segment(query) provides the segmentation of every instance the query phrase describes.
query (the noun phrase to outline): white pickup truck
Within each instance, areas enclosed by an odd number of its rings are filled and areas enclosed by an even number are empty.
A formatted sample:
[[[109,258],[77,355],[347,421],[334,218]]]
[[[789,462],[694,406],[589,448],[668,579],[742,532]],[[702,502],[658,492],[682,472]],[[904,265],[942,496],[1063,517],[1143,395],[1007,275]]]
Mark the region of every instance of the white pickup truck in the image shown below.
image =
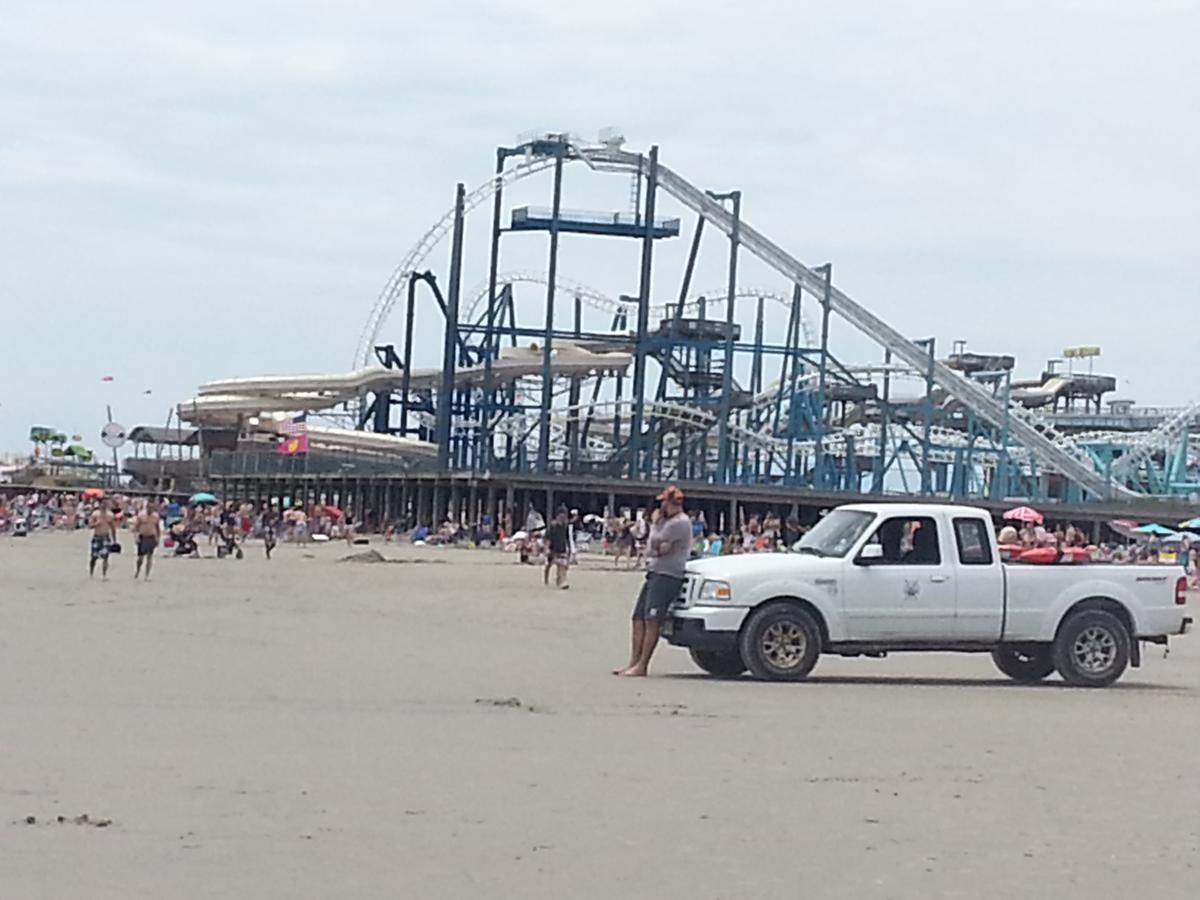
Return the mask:
[[[1167,566],[1133,566],[1084,563],[1041,565],[1002,562],[989,513],[975,508],[945,505],[857,504],[834,509],[801,540],[795,552],[719,557],[688,562],[683,590],[662,630],[669,643],[688,648],[695,663],[710,674],[734,678],[747,670],[761,680],[801,680],[809,674],[821,653],[877,657],[898,651],[990,652],[1000,671],[1019,681],[1043,680],[1056,670],[1069,685],[1106,686],[1118,679],[1129,664],[1140,666],[1140,641],[1166,644],[1169,636],[1186,634],[1191,627],[1183,569]]]

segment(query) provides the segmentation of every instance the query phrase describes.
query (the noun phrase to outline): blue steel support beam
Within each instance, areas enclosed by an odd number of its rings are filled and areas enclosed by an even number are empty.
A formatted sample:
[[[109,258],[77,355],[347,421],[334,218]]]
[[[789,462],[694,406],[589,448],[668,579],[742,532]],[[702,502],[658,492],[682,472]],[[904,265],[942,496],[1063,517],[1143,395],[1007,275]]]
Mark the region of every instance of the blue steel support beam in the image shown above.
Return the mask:
[[[458,337],[457,329],[461,274],[465,193],[465,184],[459,183],[456,189],[455,211],[448,290],[445,313],[445,334],[443,352],[443,368],[436,417],[436,442],[438,446],[438,469],[448,470],[450,459],[451,416],[453,408],[454,378],[456,368]]]
[[[484,375],[482,388],[481,433],[481,445],[480,464],[485,471],[491,468],[493,457],[493,443],[492,426],[494,381],[493,370],[493,356],[496,351],[494,340],[499,250],[500,246],[502,204],[502,175],[507,154],[503,148],[498,148],[496,153],[495,182],[489,267],[488,298],[486,314],[486,327],[483,350]]]
[[[813,271],[823,275],[824,287],[821,299],[822,313],[820,360],[818,379],[813,480],[813,487],[825,487],[825,473],[826,463],[824,441],[827,419],[827,389],[832,280],[832,263],[827,263]]]
[[[550,241],[544,341],[543,346],[541,411],[537,465],[539,470],[545,473],[549,468],[550,414],[552,395],[553,376],[551,363],[554,326],[554,311],[559,235],[559,218],[561,210],[562,178],[564,161],[562,150],[558,149],[555,162],[552,215],[550,226]]]
[[[933,406],[932,392],[934,388],[935,362],[935,338],[929,338],[921,341],[913,341],[919,346],[925,346],[928,354],[928,363],[925,375],[925,394],[922,405],[923,415],[922,449],[921,464],[921,495],[926,496],[932,493],[931,475],[929,457],[932,428]]]
[[[632,395],[635,400],[631,417],[629,447],[629,475],[633,478],[639,477],[641,466],[643,415],[641,400],[644,396],[647,352],[646,344],[651,286],[652,261],[654,238],[653,226],[657,191],[658,165],[658,148],[656,144],[650,148],[645,203],[645,215],[639,287]]]
[[[728,436],[728,422],[732,406],[734,338],[733,332],[738,258],[740,239],[740,212],[741,194],[739,190],[723,195],[709,194],[715,199],[732,201],[732,227],[730,237],[730,246],[726,303],[726,331],[718,425],[718,462],[716,478],[718,483],[726,483],[731,480],[732,456]]]
[[[892,361],[892,354],[890,349],[884,349],[884,365],[882,401],[880,405],[880,425],[879,452],[875,460],[872,484],[872,494],[883,494],[888,466],[888,459],[891,386],[890,365]]]
[[[792,483],[795,464],[794,444],[795,438],[796,388],[798,372],[801,358],[797,351],[800,345],[800,326],[802,318],[802,304],[803,290],[798,283],[793,285],[792,305],[789,314],[788,336],[787,343],[789,354],[784,360],[784,365],[788,367],[788,407],[787,456],[784,466],[784,483]],[[782,389],[776,397],[776,429],[778,427],[781,416]]]
[[[415,296],[417,284],[423,277],[414,275],[409,278],[406,294],[404,352],[403,359],[404,373],[402,378],[401,395],[400,430],[401,435],[408,435],[408,421],[410,378],[415,310]],[[431,273],[425,273],[425,277],[433,278]]]

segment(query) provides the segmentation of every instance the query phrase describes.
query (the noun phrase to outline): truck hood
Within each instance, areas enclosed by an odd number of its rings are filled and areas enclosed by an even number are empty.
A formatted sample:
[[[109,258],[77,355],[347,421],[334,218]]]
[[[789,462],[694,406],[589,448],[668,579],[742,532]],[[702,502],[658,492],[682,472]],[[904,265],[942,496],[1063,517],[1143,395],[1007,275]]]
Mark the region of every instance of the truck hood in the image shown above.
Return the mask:
[[[835,558],[821,558],[810,554],[788,553],[755,553],[751,554],[724,556],[690,561],[686,567],[687,573],[697,575],[705,579],[730,581],[742,576],[752,576],[760,579],[776,573],[786,573],[792,577],[804,577],[809,573],[815,574],[839,568],[843,560]]]

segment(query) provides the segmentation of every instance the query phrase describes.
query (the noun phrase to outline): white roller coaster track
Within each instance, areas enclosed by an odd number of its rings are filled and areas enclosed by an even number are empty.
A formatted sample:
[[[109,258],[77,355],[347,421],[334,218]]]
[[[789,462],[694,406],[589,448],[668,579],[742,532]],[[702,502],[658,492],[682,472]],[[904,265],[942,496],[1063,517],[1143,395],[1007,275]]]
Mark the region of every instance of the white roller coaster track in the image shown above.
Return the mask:
[[[381,292],[360,335],[353,365],[357,367],[368,365],[381,328],[397,300],[404,294],[411,276],[432,250],[453,227],[455,212],[453,207],[428,230],[394,270]],[[500,175],[493,177],[467,194],[464,200],[464,211],[469,211],[494,195],[501,187],[552,167],[555,160],[543,157],[530,157]]]
[[[845,457],[852,439],[858,457],[877,457],[881,451],[881,430],[877,424],[871,423],[830,432],[822,441],[822,450],[830,456]],[[731,423],[729,429],[731,438],[750,448],[786,457],[790,451],[794,456],[815,452],[816,444],[813,440],[794,441],[789,445],[787,439]],[[717,424],[716,416],[694,407],[665,401],[647,401],[642,408],[653,418],[690,426],[702,430],[714,430]],[[931,438],[942,445],[931,449],[930,458],[933,462],[952,463],[959,457],[953,448],[966,448],[969,442],[965,434],[956,430],[936,427],[931,430]],[[554,446],[557,450],[566,450],[564,417],[571,411],[604,411],[610,414],[620,411],[628,413],[634,404],[632,400],[610,400],[568,408],[555,416],[557,423]],[[518,414],[499,419],[494,426],[494,432],[535,441],[534,429],[538,420],[532,415]],[[976,442],[971,453],[980,465],[991,465],[998,459],[1001,449],[984,442]],[[612,455],[613,447],[610,442],[589,435],[587,451],[590,458],[603,459]],[[892,433],[894,438],[902,432],[896,428]]]
[[[637,306],[636,298],[624,299],[612,297],[593,287],[572,279],[556,276],[555,282],[556,290],[565,294],[579,297],[584,304],[598,310],[611,313]],[[765,287],[747,287],[737,289],[734,300],[757,299],[769,300],[784,306],[791,306],[791,297]],[[544,286],[548,285],[548,274],[544,272],[513,271],[497,274],[497,285],[520,283],[534,284]],[[490,290],[490,284],[484,281],[472,291],[462,316],[465,321],[472,321],[486,303]],[[725,289],[721,288],[718,292],[696,294],[693,298],[685,301],[684,309],[687,313],[697,310],[702,296],[708,303],[724,303],[726,298]],[[802,316],[801,327],[807,347],[815,346],[816,340],[810,322]],[[674,311],[675,304],[655,306],[665,319]]]
[[[1200,401],[1197,401],[1151,431],[1140,433],[1136,439],[1130,443],[1129,448],[1114,464],[1114,475],[1129,476],[1133,475],[1141,465],[1149,460],[1157,452],[1165,450],[1178,443],[1187,431],[1193,417],[1200,413]]]
[[[615,312],[625,307],[625,304],[597,289],[581,282],[560,276],[555,277],[555,290],[569,296],[577,296],[589,307],[607,312]],[[462,320],[469,322],[474,320],[486,303],[490,290],[490,284],[485,281],[473,289],[461,314]],[[497,286],[512,283],[523,283],[544,286],[548,285],[548,274],[544,272],[520,271],[512,271],[497,274]]]

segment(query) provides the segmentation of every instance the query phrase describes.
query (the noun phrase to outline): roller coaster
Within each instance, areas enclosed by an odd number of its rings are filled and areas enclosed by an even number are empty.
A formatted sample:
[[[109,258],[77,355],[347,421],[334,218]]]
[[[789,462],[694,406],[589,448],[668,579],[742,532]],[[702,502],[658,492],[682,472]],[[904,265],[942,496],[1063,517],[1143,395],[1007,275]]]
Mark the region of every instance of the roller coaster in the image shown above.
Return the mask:
[[[322,438],[333,448],[340,442],[446,472],[533,474],[803,487],[857,495],[898,495],[1078,502],[1195,495],[1200,489],[1200,403],[1163,412],[1152,428],[1119,426],[1096,411],[1083,429],[1057,410],[1057,397],[1071,388],[1062,378],[1032,385],[1012,382],[1013,358],[955,352],[940,357],[935,338],[909,339],[835,285],[831,264],[808,267],[741,218],[741,193],[704,191],[661,162],[658,148],[632,153],[616,135],[588,143],[568,134],[539,132],[497,149],[494,175],[472,191],[459,184],[453,206],[419,239],[385,283],[360,333],[350,373],[339,375],[239,378],[202,385],[197,397],[179,405],[180,417],[196,424],[272,428],[286,412],[307,411],[330,417]],[[640,249],[636,295],[607,291],[558,274],[562,234],[634,241]],[[570,165],[629,180],[629,210],[579,213],[563,206],[564,171]],[[669,299],[652,296],[657,245],[686,231],[682,219],[659,216],[660,201],[671,201],[694,218],[688,256]],[[490,200],[492,216],[487,280],[471,291],[461,286],[466,215]],[[549,246],[545,271],[505,271],[501,265],[504,242],[515,233],[543,233]],[[693,291],[692,284],[705,233],[715,232],[727,281],[713,290]],[[843,361],[830,338],[835,316],[880,348],[875,362]],[[505,192],[516,183],[540,175],[553,177],[549,208],[505,207]],[[748,254],[775,274],[778,285],[746,287],[738,277]],[[449,238],[450,266],[444,282],[426,267],[428,258]],[[404,305],[401,348],[383,339],[393,310]],[[417,318],[421,292],[436,300],[435,326]],[[787,325],[768,325],[767,311]]]

